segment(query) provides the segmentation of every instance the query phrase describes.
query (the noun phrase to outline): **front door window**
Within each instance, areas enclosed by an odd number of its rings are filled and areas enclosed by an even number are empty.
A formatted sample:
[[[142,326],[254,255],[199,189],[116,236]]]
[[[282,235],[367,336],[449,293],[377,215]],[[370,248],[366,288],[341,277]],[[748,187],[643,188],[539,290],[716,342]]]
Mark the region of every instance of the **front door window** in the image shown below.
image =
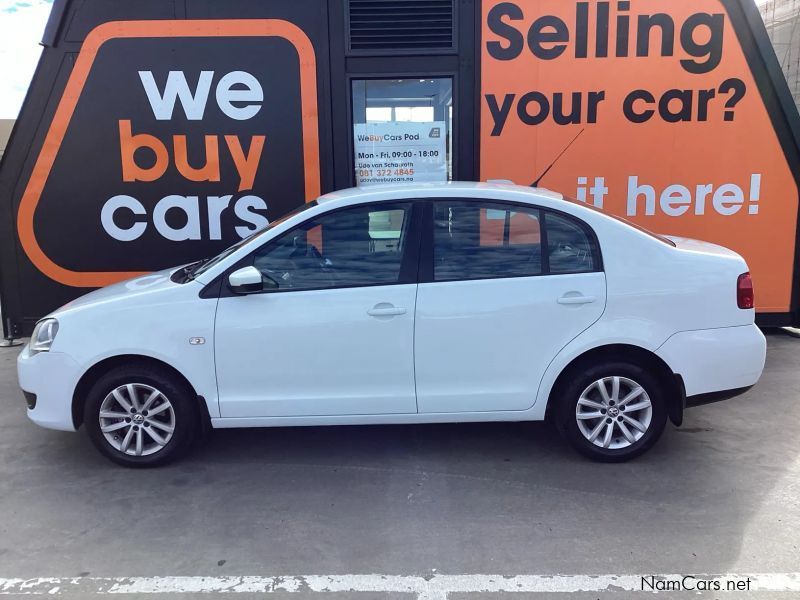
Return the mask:
[[[411,209],[410,203],[359,206],[326,213],[299,226],[271,241],[254,253],[253,264],[271,282],[271,289],[278,291],[319,289],[396,284],[400,279],[404,248],[409,229]]]

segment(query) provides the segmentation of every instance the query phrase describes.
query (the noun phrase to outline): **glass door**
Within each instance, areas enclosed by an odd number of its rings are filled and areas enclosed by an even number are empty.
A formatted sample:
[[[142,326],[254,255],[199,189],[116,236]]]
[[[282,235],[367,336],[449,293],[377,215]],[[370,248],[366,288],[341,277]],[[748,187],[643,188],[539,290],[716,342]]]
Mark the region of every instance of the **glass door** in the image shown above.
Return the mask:
[[[452,146],[453,99],[453,82],[451,77],[417,78],[352,79],[352,110],[355,181],[358,186],[385,184],[428,182],[445,182],[451,180],[453,175]]]

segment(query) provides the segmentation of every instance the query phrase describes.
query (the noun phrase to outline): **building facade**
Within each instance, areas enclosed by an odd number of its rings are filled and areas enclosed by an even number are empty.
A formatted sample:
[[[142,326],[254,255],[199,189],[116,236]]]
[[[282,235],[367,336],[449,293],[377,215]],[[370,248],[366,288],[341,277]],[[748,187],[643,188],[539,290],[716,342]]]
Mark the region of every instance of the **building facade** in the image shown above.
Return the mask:
[[[800,187],[800,122],[754,0],[695,0],[688,2],[521,0],[153,0],[144,1],[56,0],[43,40],[44,51],[0,170],[0,283],[5,330],[18,336],[51,310],[95,288],[213,255],[321,194],[357,185],[499,179],[544,186],[657,232],[705,240],[731,248],[746,257],[756,285],[759,316],[764,324],[800,322],[798,191]],[[794,64],[796,52],[781,52],[783,68]],[[395,223],[374,223],[377,239]]]
[[[0,158],[1,160],[9,139],[14,123],[14,119],[0,119]]]
[[[800,0],[759,0],[758,5],[763,18],[770,38],[796,104],[800,107]]]

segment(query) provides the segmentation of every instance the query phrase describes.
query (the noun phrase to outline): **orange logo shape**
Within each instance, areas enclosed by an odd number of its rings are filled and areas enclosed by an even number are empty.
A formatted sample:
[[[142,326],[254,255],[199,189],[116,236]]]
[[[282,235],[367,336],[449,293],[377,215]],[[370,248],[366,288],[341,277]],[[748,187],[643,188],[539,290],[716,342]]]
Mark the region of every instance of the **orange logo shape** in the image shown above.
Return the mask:
[[[301,29],[288,21],[273,19],[234,20],[203,20],[121,21],[102,24],[87,35],[65,88],[20,203],[17,219],[18,235],[24,251],[35,266],[48,277],[62,284],[75,287],[99,287],[144,274],[144,272],[75,271],[60,266],[43,251],[37,240],[34,229],[34,217],[37,206],[89,74],[101,46],[109,40],[125,38],[232,37],[280,37],[291,43],[298,52],[301,67],[300,77],[305,194],[307,202],[320,195],[320,176],[316,70],[316,58],[312,43]]]

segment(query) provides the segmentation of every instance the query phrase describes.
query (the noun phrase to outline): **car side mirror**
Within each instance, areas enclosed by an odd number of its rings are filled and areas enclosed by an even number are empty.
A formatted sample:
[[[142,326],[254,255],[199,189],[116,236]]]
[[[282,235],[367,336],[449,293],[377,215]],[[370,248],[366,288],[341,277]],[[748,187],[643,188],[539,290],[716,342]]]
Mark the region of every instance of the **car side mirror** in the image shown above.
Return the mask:
[[[249,294],[261,292],[267,289],[274,289],[278,287],[277,283],[270,278],[263,275],[259,270],[252,266],[248,266],[239,269],[230,274],[228,278],[229,285],[234,293],[241,294]]]

